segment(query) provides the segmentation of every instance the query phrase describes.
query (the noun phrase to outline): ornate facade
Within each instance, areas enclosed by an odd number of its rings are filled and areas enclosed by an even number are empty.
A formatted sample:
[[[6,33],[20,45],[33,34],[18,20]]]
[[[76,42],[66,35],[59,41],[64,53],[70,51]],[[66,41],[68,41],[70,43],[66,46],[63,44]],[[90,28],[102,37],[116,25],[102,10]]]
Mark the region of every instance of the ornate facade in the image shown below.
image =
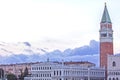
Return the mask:
[[[120,55],[108,55],[108,67],[107,72],[108,70],[107,74],[108,76],[107,80],[120,80],[120,61],[119,63],[120,59]]]

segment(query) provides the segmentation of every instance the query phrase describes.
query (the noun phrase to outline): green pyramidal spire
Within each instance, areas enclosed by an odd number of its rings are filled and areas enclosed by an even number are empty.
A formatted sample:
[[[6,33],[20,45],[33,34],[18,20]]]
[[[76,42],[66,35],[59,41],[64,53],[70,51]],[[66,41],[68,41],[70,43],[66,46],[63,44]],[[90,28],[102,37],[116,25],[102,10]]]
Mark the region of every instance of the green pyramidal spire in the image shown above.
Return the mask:
[[[111,23],[111,21],[107,8],[106,4],[105,2],[105,6],[102,18],[101,23]]]

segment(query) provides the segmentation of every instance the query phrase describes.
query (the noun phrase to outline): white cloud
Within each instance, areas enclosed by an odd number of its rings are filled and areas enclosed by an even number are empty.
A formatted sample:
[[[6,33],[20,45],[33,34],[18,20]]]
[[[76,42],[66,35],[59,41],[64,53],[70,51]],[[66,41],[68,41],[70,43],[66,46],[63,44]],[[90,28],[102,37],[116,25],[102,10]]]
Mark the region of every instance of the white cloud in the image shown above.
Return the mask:
[[[101,1],[96,0],[92,1],[74,0],[1,0],[0,3],[0,41],[11,42],[22,42],[26,41],[39,43],[36,41],[46,40],[47,39],[51,39],[52,42],[49,44],[45,44],[45,41],[43,45],[50,45],[54,44],[56,46],[54,47],[62,48],[62,46],[65,48],[70,46],[72,48],[78,46],[84,45],[89,43],[89,41],[93,39],[98,40],[99,40],[99,25],[101,17],[103,12],[104,4],[104,0],[99,0]],[[117,38],[120,31],[118,30],[119,24],[119,13],[120,13],[118,9],[119,6],[118,1],[105,1],[107,2],[108,10],[110,13],[111,18],[114,24],[114,33],[116,30],[115,37],[115,42],[118,42],[119,38],[118,40]],[[58,40],[58,42],[53,42],[54,40]],[[42,43],[42,42],[38,42],[40,43]]]

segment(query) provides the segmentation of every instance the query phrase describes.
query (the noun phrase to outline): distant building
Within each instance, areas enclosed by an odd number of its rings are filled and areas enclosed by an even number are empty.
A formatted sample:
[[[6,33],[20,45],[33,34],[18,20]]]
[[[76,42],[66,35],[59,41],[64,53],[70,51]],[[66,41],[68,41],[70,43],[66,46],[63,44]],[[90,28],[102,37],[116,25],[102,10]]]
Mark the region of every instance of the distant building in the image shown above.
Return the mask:
[[[120,55],[108,55],[108,65],[107,63],[108,67],[107,72],[108,70],[107,74],[108,76],[107,80],[120,80]]]
[[[96,68],[94,64],[89,62],[61,62],[63,63],[57,62],[45,62],[43,63],[35,64],[31,65],[31,76],[23,78],[25,79],[23,80],[104,80],[105,78],[105,69],[103,68]]]
[[[21,74],[21,70],[23,72],[27,66],[29,73],[31,68],[31,64],[34,64],[32,63],[22,63],[20,64],[8,64],[0,65],[0,68],[3,69],[5,74],[12,73],[16,75],[17,77]]]

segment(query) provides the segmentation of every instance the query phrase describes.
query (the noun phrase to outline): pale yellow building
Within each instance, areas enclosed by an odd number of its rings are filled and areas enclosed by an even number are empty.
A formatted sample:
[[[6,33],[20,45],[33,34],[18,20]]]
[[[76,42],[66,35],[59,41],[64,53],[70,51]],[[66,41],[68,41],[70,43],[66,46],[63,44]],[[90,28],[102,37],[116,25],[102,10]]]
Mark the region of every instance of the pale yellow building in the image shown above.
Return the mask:
[[[20,63],[18,64],[8,64],[0,65],[0,69],[1,68],[4,70],[5,74],[12,73],[16,75],[17,77],[21,74],[21,70],[23,73],[26,67],[27,67],[30,74],[31,64],[36,64],[34,63]]]

